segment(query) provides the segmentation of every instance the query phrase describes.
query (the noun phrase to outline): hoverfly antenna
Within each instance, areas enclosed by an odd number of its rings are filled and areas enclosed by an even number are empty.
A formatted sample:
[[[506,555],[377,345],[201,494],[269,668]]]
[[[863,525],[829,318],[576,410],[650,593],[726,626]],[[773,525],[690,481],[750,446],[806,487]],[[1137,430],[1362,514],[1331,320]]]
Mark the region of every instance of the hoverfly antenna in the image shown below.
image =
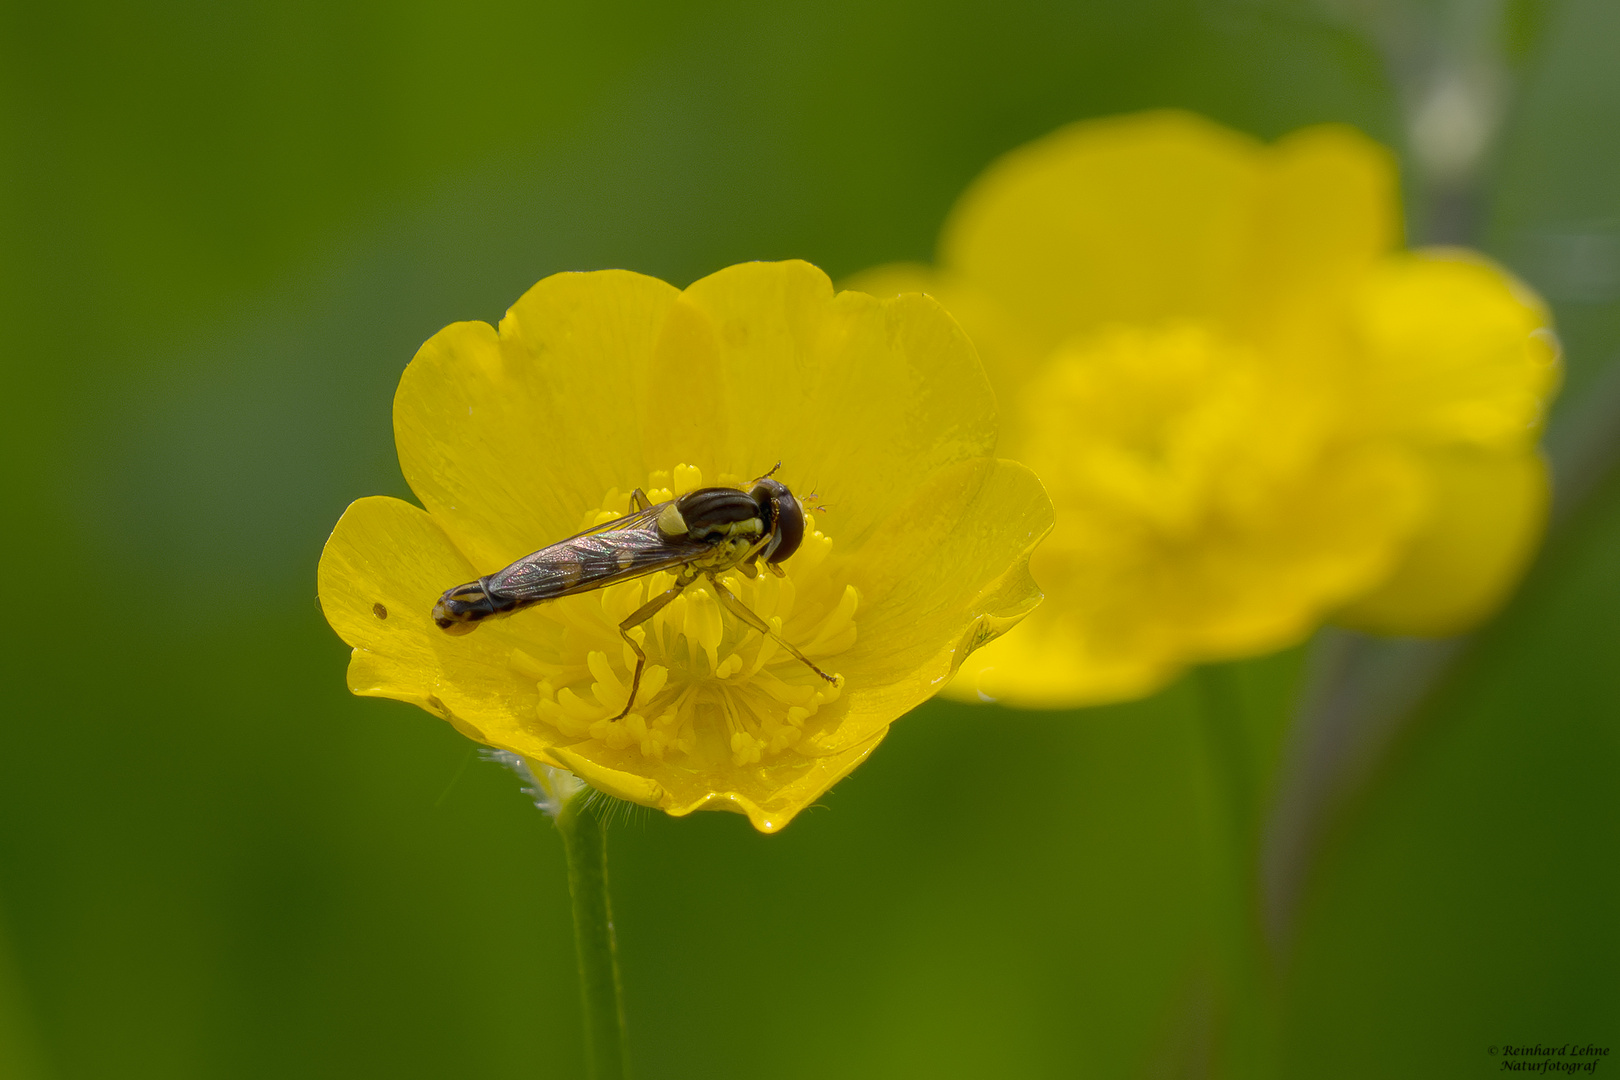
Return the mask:
[[[761,476],[756,479],[753,483],[757,483],[760,481],[771,477],[781,468],[782,462],[779,460],[771,469]]]
[[[804,509],[824,513],[828,510],[828,506],[816,502],[819,494],[818,490],[812,489],[809,493],[799,498],[799,501]]]

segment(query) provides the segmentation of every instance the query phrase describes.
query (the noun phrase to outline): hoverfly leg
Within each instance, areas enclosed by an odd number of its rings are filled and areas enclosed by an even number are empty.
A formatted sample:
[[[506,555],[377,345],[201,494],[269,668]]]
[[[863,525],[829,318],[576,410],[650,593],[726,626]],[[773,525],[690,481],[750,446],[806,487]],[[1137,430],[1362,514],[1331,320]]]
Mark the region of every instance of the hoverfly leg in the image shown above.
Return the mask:
[[[718,580],[711,572],[708,578],[720,604],[747,625],[773,639],[796,658],[829,683],[837,683],[836,677],[825,672],[794,646],[773,630],[764,620],[745,605]]]
[[[618,625],[621,636],[634,652],[637,658],[632,680],[632,685],[624,708],[611,720],[616,721],[628,714],[635,701],[646,660],[644,650],[629,634],[630,630],[652,618],[655,614],[679,595],[695,578],[682,575],[669,589],[650,600],[627,617]]]
[[[642,488],[636,487],[630,495],[630,508],[632,512],[638,512],[647,510],[651,508],[652,504]]]

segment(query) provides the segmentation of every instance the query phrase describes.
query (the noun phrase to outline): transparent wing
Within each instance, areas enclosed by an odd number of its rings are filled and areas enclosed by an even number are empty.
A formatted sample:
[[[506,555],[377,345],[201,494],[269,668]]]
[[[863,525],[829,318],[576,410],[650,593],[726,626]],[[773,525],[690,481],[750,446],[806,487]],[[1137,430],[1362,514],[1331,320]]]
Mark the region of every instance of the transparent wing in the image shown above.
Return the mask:
[[[674,500],[667,500],[650,506],[647,510],[633,511],[626,515],[597,524],[558,542],[557,546],[582,537],[612,531],[639,529],[654,522],[661,511]]]
[[[617,521],[640,520],[636,526],[607,529],[615,523],[554,543],[488,576],[486,587],[493,597],[524,605],[587,591],[681,565],[711,550],[712,542],[663,538],[653,523],[661,505]]]

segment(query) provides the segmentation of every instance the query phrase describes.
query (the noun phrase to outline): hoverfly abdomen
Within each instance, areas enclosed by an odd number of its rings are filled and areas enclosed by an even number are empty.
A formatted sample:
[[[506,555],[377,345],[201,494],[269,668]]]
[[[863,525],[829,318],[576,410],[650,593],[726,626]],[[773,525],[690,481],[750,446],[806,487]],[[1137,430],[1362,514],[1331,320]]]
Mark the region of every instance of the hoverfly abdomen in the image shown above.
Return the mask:
[[[517,605],[515,600],[496,596],[488,587],[489,578],[485,577],[447,590],[435,604],[432,614],[433,621],[442,629],[451,634],[461,634],[471,632],[481,620],[511,611]]]

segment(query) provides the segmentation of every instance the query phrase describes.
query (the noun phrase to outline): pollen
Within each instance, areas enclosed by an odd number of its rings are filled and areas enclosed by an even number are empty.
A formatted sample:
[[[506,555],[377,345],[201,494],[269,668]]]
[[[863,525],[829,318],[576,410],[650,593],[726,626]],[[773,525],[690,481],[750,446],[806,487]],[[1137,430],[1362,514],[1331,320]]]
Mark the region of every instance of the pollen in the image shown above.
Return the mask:
[[[537,687],[537,701],[532,722],[557,745],[597,744],[597,749],[679,762],[692,768],[762,766],[787,751],[816,752],[819,709],[840,697],[843,679],[828,683],[774,640],[725,610],[706,579],[701,578],[630,633],[648,657],[632,709],[617,720],[630,694],[636,656],[619,634],[620,622],[674,585],[676,574],[663,571],[539,606],[510,623],[527,641],[511,653],[509,667]],[[720,583],[779,635],[829,673],[837,671],[837,657],[855,645],[859,594],[829,568],[833,540],[817,530],[805,537],[798,551],[781,565],[785,576],[726,571]],[[703,486],[701,470],[683,464],[668,472],[652,472],[643,490],[654,505]],[[630,492],[611,490],[580,525],[585,529],[627,513]],[[749,478],[721,475],[718,483],[742,487]]]

